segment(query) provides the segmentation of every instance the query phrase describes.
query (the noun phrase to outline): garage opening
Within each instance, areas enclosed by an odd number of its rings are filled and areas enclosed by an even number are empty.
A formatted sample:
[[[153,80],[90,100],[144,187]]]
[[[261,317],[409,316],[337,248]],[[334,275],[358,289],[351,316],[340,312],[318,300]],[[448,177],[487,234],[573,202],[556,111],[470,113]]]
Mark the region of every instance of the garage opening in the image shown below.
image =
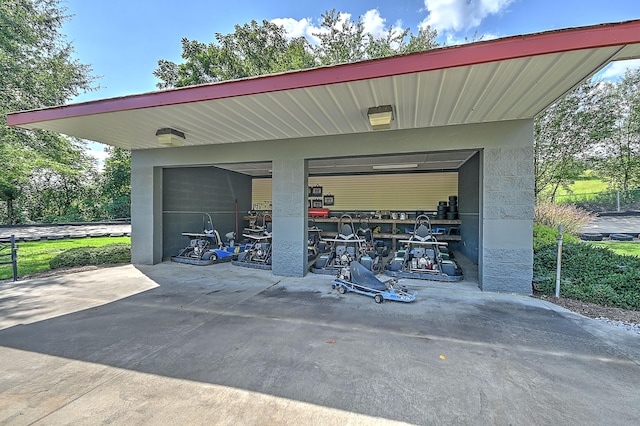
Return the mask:
[[[374,237],[394,249],[398,249],[401,241],[407,239],[419,214],[428,214],[439,241],[446,241],[453,250],[461,253],[473,264],[478,265],[480,246],[480,150],[460,150],[390,155],[308,159],[308,209],[326,209],[326,217],[315,216],[312,222],[322,230],[322,236],[330,237],[336,234],[338,217],[347,213],[358,222],[367,221],[374,232]],[[173,255],[188,242],[188,237],[180,238],[182,232],[201,230],[204,212],[211,213],[213,221],[221,235],[233,230],[239,237],[256,215],[271,213],[272,203],[271,161],[227,164],[217,164],[205,167],[171,168],[163,170],[163,200],[164,258]]]

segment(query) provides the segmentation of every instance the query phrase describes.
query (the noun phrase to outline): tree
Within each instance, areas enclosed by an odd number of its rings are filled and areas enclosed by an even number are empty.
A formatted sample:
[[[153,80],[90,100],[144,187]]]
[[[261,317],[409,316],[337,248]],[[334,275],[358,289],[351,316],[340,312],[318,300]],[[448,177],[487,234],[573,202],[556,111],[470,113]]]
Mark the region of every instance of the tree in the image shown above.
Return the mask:
[[[179,65],[167,60],[158,60],[158,67],[153,74],[160,79],[159,88],[180,87],[262,75],[297,69],[310,68],[315,64],[309,50],[309,43],[303,38],[287,39],[285,29],[265,20],[259,25],[255,20],[249,24],[235,25],[235,32],[230,34],[215,33],[216,42],[207,44],[186,38],[182,38],[182,57],[185,61]]]
[[[320,40],[313,50],[317,63],[321,65],[330,65],[355,62],[364,60],[381,58],[401,54],[413,53],[433,49],[439,45],[436,41],[437,31],[428,27],[420,29],[417,35],[411,34],[409,28],[402,29],[391,26],[384,35],[378,37],[365,31],[364,24],[362,17],[358,17],[357,21],[353,21],[344,14],[333,9],[322,14],[321,30],[313,35]]]
[[[53,133],[41,131],[27,131],[6,126],[6,112],[32,109],[62,104],[81,91],[92,89],[93,79],[90,75],[90,67],[72,59],[73,48],[59,31],[64,21],[69,18],[65,14],[66,9],[58,6],[58,0],[5,0],[0,3],[0,159],[2,163],[0,177],[0,200],[4,202],[7,210],[5,218],[11,224],[25,214],[16,204],[24,204],[29,188],[28,182],[40,169],[47,160],[56,163],[64,160],[59,154],[77,146],[68,139]]]
[[[111,147],[107,147],[106,150],[109,154],[105,161],[104,170],[101,177],[101,192],[104,202],[104,208],[107,218],[111,219],[126,218],[130,217],[131,171],[131,159],[130,152],[121,148]]]
[[[604,88],[608,95],[606,109],[610,112],[611,116],[605,137],[599,146],[596,164],[596,168],[603,179],[609,183],[612,189],[628,190],[640,186],[640,69],[627,71],[621,81],[615,84],[606,84]]]
[[[303,37],[289,39],[284,28],[266,21],[259,24],[255,21],[241,26],[236,24],[234,33],[228,34],[215,33],[215,42],[207,43],[182,38],[182,57],[185,62],[178,64],[165,60],[159,60],[154,75],[161,81],[156,85],[161,88],[181,87],[256,76],[301,69],[307,69],[319,66],[353,62],[421,51],[437,47],[436,37],[438,32],[429,28],[422,29],[416,34],[409,34],[409,29],[390,28],[384,36],[377,37],[365,31],[363,21],[361,17],[354,21],[334,9],[323,13],[320,32],[312,34],[320,40],[314,47]]]
[[[585,169],[585,163],[594,146],[608,135],[612,117],[604,106],[608,98],[607,94],[600,89],[597,83],[587,81],[551,106],[535,119],[534,150],[535,190],[536,197],[555,199],[558,189],[568,187]]]

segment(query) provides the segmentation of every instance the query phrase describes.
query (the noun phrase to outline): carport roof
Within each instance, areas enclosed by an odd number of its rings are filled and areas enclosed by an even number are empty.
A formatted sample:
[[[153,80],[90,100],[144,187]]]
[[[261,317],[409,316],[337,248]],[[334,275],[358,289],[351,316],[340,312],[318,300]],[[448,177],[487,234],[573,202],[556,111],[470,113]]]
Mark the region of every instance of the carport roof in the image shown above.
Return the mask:
[[[160,147],[155,135],[157,129],[171,127],[186,134],[185,146],[269,140],[370,132],[366,114],[369,106],[393,105],[395,118],[392,129],[405,129],[532,118],[581,82],[611,62],[640,57],[640,20],[517,36],[381,59],[341,65],[94,101],[8,114],[8,124],[28,129],[45,129],[128,149],[151,149]]]

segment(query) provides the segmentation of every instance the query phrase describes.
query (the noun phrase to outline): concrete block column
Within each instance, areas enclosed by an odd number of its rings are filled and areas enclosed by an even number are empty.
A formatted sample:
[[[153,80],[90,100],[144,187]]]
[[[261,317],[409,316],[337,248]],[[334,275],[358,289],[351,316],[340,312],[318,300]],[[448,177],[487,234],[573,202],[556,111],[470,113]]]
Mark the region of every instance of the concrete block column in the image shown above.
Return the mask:
[[[483,198],[482,213],[483,217],[482,242],[482,266],[480,274],[481,286],[483,290],[527,294],[531,294],[533,259],[532,232],[534,213],[534,184],[533,151],[532,145],[524,147],[509,147],[485,148],[483,155]]]
[[[131,255],[133,264],[155,264],[162,262],[162,243],[163,239],[162,212],[162,167],[135,167],[136,157],[134,150],[132,158],[131,180],[132,184],[131,205],[132,238]]]
[[[303,159],[289,159],[285,160],[273,160],[272,165],[272,186],[273,248],[272,271],[275,275],[303,277],[307,272],[307,210],[308,188],[308,168],[307,161]]]

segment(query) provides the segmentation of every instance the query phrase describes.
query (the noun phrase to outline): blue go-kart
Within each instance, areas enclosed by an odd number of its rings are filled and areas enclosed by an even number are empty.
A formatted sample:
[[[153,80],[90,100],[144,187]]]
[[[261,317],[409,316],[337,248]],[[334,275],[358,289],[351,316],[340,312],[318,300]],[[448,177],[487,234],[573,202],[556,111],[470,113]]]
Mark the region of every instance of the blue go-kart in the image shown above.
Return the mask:
[[[332,288],[336,289],[340,294],[344,294],[349,291],[373,297],[376,303],[381,303],[385,300],[404,302],[411,302],[415,300],[417,295],[416,291],[412,290],[398,284],[398,280],[390,279],[384,282],[379,280],[374,273],[356,261],[352,261],[349,266],[342,268],[332,283]]]

